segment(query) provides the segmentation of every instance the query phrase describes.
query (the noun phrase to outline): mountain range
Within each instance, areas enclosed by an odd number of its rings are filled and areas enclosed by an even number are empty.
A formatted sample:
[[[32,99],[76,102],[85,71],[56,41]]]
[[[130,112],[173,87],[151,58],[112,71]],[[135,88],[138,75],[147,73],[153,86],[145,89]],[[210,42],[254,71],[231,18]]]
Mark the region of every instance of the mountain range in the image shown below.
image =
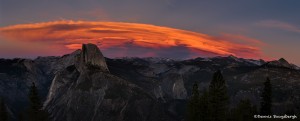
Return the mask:
[[[300,112],[300,68],[282,58],[278,60],[270,61],[238,58],[234,56],[202,58],[201,57],[187,60],[175,60],[167,58],[141,58],[129,57],[109,59],[111,58],[105,58],[96,45],[90,44],[83,44],[82,49],[66,55],[60,56],[39,57],[35,59],[0,59],[0,96],[6,100],[6,105],[11,116],[16,119],[20,112],[25,110],[28,106],[28,93],[30,85],[34,82],[38,89],[43,102],[43,108],[49,112],[50,116],[53,121],[157,121],[180,121],[184,119],[187,102],[191,94],[193,84],[198,83],[200,92],[208,88],[214,72],[221,70],[227,84],[231,107],[236,106],[241,99],[248,99],[255,105],[259,107],[260,103],[260,95],[263,88],[263,84],[268,76],[271,80],[273,92],[273,112],[277,114],[283,114],[288,111]]]

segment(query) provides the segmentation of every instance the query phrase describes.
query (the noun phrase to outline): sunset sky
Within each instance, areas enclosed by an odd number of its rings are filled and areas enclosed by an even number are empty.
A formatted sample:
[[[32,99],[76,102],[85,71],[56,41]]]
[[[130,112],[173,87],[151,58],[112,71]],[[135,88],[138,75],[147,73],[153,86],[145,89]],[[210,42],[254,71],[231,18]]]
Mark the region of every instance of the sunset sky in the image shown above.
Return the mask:
[[[105,56],[110,57],[120,57],[124,56],[139,57],[165,57],[181,59],[200,57],[222,56],[233,55],[238,57],[271,60],[283,57],[290,62],[295,64],[300,65],[300,13],[300,1],[292,0],[287,1],[281,0],[255,0],[243,1],[235,0],[229,1],[171,0],[63,0],[40,1],[28,0],[0,0],[0,58],[10,58],[19,57],[34,58],[38,56],[61,55],[69,53],[80,48],[81,43],[93,43],[98,45]]]

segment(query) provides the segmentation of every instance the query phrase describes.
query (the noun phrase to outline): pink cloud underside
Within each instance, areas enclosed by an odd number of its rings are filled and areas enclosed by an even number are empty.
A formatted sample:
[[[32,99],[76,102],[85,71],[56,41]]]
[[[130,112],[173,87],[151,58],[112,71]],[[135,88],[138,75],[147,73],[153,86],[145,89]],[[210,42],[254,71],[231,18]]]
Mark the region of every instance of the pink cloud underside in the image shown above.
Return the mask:
[[[58,53],[64,54],[76,49],[80,49],[82,43],[93,43],[98,45],[103,51],[103,53],[112,57],[123,56],[140,56],[143,52],[147,56],[156,56],[171,55],[177,52],[188,57],[216,55],[234,55],[239,57],[252,58],[259,58],[264,57],[259,46],[264,44],[259,40],[241,35],[226,34],[222,37],[216,37],[205,34],[172,28],[145,24],[133,23],[111,22],[72,21],[68,21],[62,20],[63,21],[58,21],[30,24],[22,24],[5,27],[0,28],[0,36],[7,40],[12,41],[16,43],[20,42],[25,43],[36,43],[44,46],[48,46],[47,51],[57,54]],[[50,46],[54,49],[49,49]],[[128,55],[121,55],[123,54],[130,54]],[[138,50],[141,52],[136,52]]]

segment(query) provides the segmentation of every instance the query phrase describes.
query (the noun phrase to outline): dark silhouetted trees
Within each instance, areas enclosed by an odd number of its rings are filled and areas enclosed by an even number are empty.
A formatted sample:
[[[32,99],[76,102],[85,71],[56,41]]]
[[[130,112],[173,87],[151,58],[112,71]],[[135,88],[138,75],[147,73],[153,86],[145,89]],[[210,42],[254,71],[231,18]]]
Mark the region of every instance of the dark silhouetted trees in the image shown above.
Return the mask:
[[[0,104],[0,121],[8,121],[9,116],[8,113],[7,109],[5,105],[4,99],[2,98],[1,97]]]
[[[28,116],[28,121],[48,121],[48,113],[46,111],[42,110],[42,104],[38,94],[37,86],[36,88],[35,83],[32,83],[32,86],[30,88],[29,97],[30,105],[29,103]]]
[[[230,119],[233,121],[252,121],[257,120],[252,117],[257,114],[257,110],[256,106],[252,105],[250,101],[250,100],[246,99],[248,100],[241,100],[237,106],[238,107],[236,107],[232,109]]]
[[[188,117],[188,121],[209,121],[210,117],[209,118],[210,114],[209,99],[209,95],[208,91],[204,90],[202,95],[199,94],[198,85],[195,83],[193,86],[192,92],[192,96],[191,96],[189,101],[188,104],[188,115],[187,113]]]
[[[208,91],[204,90],[201,94],[200,96],[199,92],[198,85],[195,83],[192,90],[192,95],[189,100],[187,110],[188,121],[228,121],[226,120],[235,121],[253,121],[257,119],[253,118],[253,116],[257,114],[257,109],[255,105],[251,104],[250,100],[241,100],[238,105],[230,110],[229,109],[229,97],[228,95],[226,83],[221,72],[222,71],[218,71],[213,74],[213,78],[211,82],[210,83]],[[270,92],[271,88],[269,78],[268,80],[265,84],[265,90],[263,94],[264,96],[262,97],[268,97],[265,100],[270,102]],[[269,105],[268,103],[267,106]]]
[[[187,105],[188,105],[187,110],[187,117],[188,121],[199,121],[200,117],[200,106],[199,108],[200,103],[199,99],[200,99],[198,87],[197,83],[196,82],[193,86],[192,90],[192,94]]]
[[[215,72],[213,76],[213,78],[209,86],[209,98],[210,116],[210,121],[225,121],[227,118],[229,101],[229,97],[227,93],[227,89],[225,81],[222,74],[221,73],[220,69],[219,71]]]
[[[208,91],[204,90],[201,96],[199,94],[198,85],[194,84],[192,91],[192,95],[188,103],[188,121],[223,121],[227,120],[228,106],[229,102],[229,98],[227,93],[227,89],[225,81],[221,73],[221,71],[216,71],[218,72],[214,73],[213,78],[210,84],[209,89]]]
[[[200,97],[200,106],[199,104],[200,111],[200,115],[199,113],[200,117],[200,121],[209,121],[210,117],[210,113],[211,109],[210,111],[209,100],[209,94],[207,90],[204,90],[202,95]]]
[[[272,101],[272,87],[271,82],[269,78],[268,77],[264,83],[264,87],[261,95],[261,99],[260,114],[263,115],[271,115]]]

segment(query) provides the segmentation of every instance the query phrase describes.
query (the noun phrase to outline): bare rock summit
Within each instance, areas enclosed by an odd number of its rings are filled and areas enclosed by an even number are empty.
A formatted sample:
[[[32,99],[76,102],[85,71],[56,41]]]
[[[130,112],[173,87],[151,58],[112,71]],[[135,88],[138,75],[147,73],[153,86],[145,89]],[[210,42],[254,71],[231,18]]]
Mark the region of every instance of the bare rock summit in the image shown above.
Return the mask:
[[[88,43],[90,44],[83,44],[82,47],[81,58],[81,62],[82,62],[87,65],[93,66],[100,67],[100,68],[102,71],[109,72],[105,59],[103,55],[99,49],[96,45],[92,44]]]

